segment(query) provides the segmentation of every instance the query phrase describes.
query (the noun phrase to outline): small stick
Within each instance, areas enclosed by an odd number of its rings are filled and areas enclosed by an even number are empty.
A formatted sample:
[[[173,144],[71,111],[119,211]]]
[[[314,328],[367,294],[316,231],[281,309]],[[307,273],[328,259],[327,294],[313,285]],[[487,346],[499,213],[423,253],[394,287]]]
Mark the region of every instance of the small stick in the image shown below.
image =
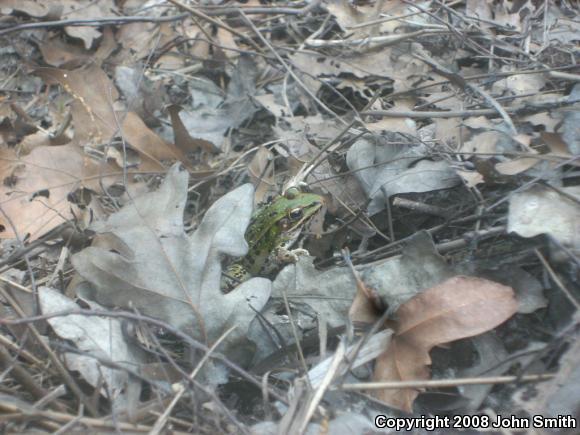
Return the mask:
[[[483,377],[436,380],[396,381],[392,382],[380,382],[358,383],[344,384],[336,389],[347,391],[370,390],[389,389],[412,388],[433,388],[452,387],[466,385],[503,384],[518,382],[538,382],[555,378],[555,374],[539,374],[537,375],[511,376]]]
[[[445,218],[449,218],[449,212],[441,207],[431,205],[399,197],[395,197],[393,201],[393,206],[399,207],[421,212],[432,215],[439,216]]]

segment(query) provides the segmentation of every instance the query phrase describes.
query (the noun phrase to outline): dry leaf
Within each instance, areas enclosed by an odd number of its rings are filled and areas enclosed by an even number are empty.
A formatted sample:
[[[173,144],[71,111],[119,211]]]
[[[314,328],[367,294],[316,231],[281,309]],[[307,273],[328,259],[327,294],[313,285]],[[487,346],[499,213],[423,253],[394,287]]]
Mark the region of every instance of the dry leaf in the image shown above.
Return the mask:
[[[435,346],[463,338],[474,336],[493,329],[511,317],[518,309],[512,288],[485,279],[462,276],[457,276],[429,289],[402,305],[396,313],[398,320],[396,331],[390,346],[377,361],[374,374],[374,381],[419,380],[428,379],[431,360],[428,352]],[[413,402],[419,391],[412,389],[380,390],[374,394],[377,398],[398,409],[411,412]]]
[[[100,317],[91,317],[80,315],[51,317],[48,322],[58,336],[75,344],[82,354],[71,352],[64,352],[62,356],[70,370],[78,371],[87,382],[94,387],[99,387],[99,391],[104,397],[110,396],[117,411],[124,411],[130,406],[131,390],[127,385],[131,384],[140,391],[140,381],[131,376],[123,370],[103,366],[99,360],[94,357],[101,357],[116,363],[120,366],[130,369],[145,363],[147,360],[145,352],[133,343],[126,340],[123,331],[123,322],[119,319]],[[43,314],[47,315],[68,310],[78,310],[79,306],[72,300],[63,295],[58,291],[49,287],[39,287],[39,303]],[[91,303],[91,309],[98,310],[104,309],[95,303]]]
[[[41,146],[48,146],[53,145],[50,136],[44,131],[39,131],[32,134],[26,135],[21,141],[17,147],[18,152],[21,156],[29,154],[34,149]]]
[[[580,247],[580,238],[578,230],[578,222],[580,222],[580,208],[578,203],[553,190],[542,187],[536,187],[524,192],[516,193],[511,196],[508,217],[508,232],[515,232],[523,237],[532,237],[542,234],[549,234],[565,245],[576,248]],[[559,188],[565,193],[580,200],[580,187],[576,186]]]
[[[90,54],[80,47],[73,45],[61,40],[60,36],[48,39],[47,39],[40,44],[39,47],[46,63],[49,65],[57,67],[66,67],[73,68],[82,66],[90,58]]]
[[[38,18],[45,18],[49,16],[53,12],[53,8],[49,5],[33,0],[0,0],[0,8],[4,9],[3,13],[8,10],[13,9],[26,14],[33,17]]]
[[[539,135],[544,142],[550,149],[551,153],[549,154],[552,155],[562,157],[568,159],[572,157],[569,149],[567,144],[562,138],[560,134],[556,133],[543,132]]]
[[[495,170],[501,174],[508,175],[516,175],[526,171],[531,168],[538,164],[541,160],[537,158],[529,157],[522,157],[510,161],[497,163],[495,166]]]
[[[236,67],[231,75],[231,80],[228,85],[226,98],[216,104],[216,97],[213,93],[215,85],[210,82],[207,86],[204,82],[200,93],[206,101],[199,105],[193,110],[185,110],[180,113],[180,118],[192,137],[210,142],[216,147],[221,149],[225,142],[225,135],[228,130],[238,128],[259,109],[252,99],[256,92],[256,81],[258,77],[256,63],[248,54],[239,58]]]
[[[389,132],[396,132],[405,133],[413,136],[417,135],[417,126],[415,121],[410,118],[392,118],[386,117],[377,122],[364,124],[371,131],[376,133]],[[389,112],[398,112],[409,111],[413,109],[414,101],[410,100],[397,100],[392,108],[388,109]]]
[[[248,167],[248,170],[252,183],[255,187],[255,202],[258,203],[263,202],[266,198],[268,193],[271,193],[276,190],[276,186],[274,178],[274,167],[273,163],[274,155],[267,147],[263,146],[258,149]]]
[[[111,27],[105,27],[103,31],[103,36],[96,51],[92,52],[62,40],[59,36],[45,39],[39,46],[46,63],[51,66],[69,69],[77,68],[85,64],[90,60],[93,63],[99,64],[108,57],[115,49],[117,45]]]
[[[368,212],[371,217],[383,210],[389,197],[400,193],[423,192],[450,188],[456,185],[461,181],[445,160],[433,161],[421,159],[423,151],[421,146],[411,148],[397,143],[374,143],[365,139],[360,139],[348,149],[346,161],[348,166],[352,171],[371,201],[368,207]]]
[[[232,33],[221,28],[217,28],[217,39],[225,55],[228,59],[237,58],[240,54],[240,49],[234,38],[234,36]]]
[[[414,58],[409,54],[387,48],[376,52],[361,53],[341,57],[339,61],[333,57],[328,57],[321,54],[302,51],[289,55],[290,60],[299,68],[311,75],[319,77],[337,76],[349,73],[359,78],[365,78],[370,76],[387,77],[393,79],[395,91],[399,92],[413,87],[415,80],[426,76],[428,72],[428,65]]]
[[[461,169],[456,169],[455,171],[464,181],[466,186],[470,188],[478,185],[485,182],[484,178],[482,174],[476,171],[469,171]]]
[[[148,158],[153,162],[158,165],[158,168],[163,168],[162,160],[181,161],[187,166],[187,159],[184,153],[174,145],[163,140],[159,136],[146,126],[139,116],[133,112],[126,113],[122,126],[122,135],[127,142],[144,157]]]
[[[468,129],[463,127],[461,119],[457,118],[434,118],[433,122],[435,126],[435,132],[434,130],[435,139],[446,145],[454,148],[463,143],[468,136]]]
[[[108,17],[117,15],[118,11],[114,4],[113,0],[101,0],[97,2],[90,0],[59,0],[58,2],[63,8],[63,18],[70,19],[92,19],[95,17]],[[87,50],[91,48],[95,40],[101,37],[101,32],[98,27],[90,26],[66,26],[65,30],[68,35],[82,40]]]
[[[535,127],[542,126],[545,132],[554,132],[556,127],[561,121],[561,116],[562,114],[558,112],[548,113],[542,112],[544,113],[538,113],[531,115],[525,116],[521,118],[522,122],[527,122],[531,123]]]
[[[0,224],[3,228],[0,238],[15,238],[15,230],[22,239],[28,234],[32,241],[65,221],[72,219],[71,205],[68,200],[68,194],[77,188],[84,187],[100,192],[99,180],[101,177],[106,185],[113,181],[111,166],[102,165],[85,156],[79,148],[73,145],[43,146],[33,149],[31,153],[19,159],[9,150],[2,150],[0,172],[4,181],[0,186],[0,199],[4,213],[10,218],[15,228],[12,227],[4,215],[0,216]]]
[[[244,236],[252,211],[253,187],[246,184],[226,194],[210,207],[196,231],[190,237],[184,232],[183,215],[186,202],[189,174],[180,164],[174,164],[159,189],[137,198],[109,217],[106,222],[95,222],[92,228],[96,233],[93,245],[72,256],[72,264],[80,275],[92,284],[91,288],[82,288],[78,291],[84,297],[104,305],[137,310],[141,313],[163,320],[199,339],[213,342],[231,326],[236,324],[236,330],[223,342],[234,345],[246,336],[248,325],[269,298],[270,282],[264,278],[254,278],[240,285],[235,291],[225,294],[220,291],[221,263],[222,255],[241,256],[247,253],[248,246]]]
[[[385,21],[372,26],[366,26],[356,29],[352,29],[353,26],[375,20],[377,17],[402,16],[414,11],[412,7],[398,0],[393,0],[388,2],[364,3],[362,2],[352,3],[346,0],[333,0],[326,3],[325,6],[329,13],[335,17],[337,23],[344,31],[348,31],[348,34],[351,39],[357,39],[372,36],[378,33],[387,34],[392,34],[400,27],[404,26],[403,22],[394,19]],[[421,21],[420,16],[417,21]]]
[[[179,113],[181,107],[173,105],[168,108],[173,128],[175,144],[178,148],[184,152],[194,152],[200,149],[213,154],[220,152],[211,142],[205,140],[192,138],[180,118]]]
[[[93,143],[97,145],[108,142],[114,135],[120,135],[123,139],[143,156],[149,165],[148,169],[163,169],[162,160],[177,160],[187,164],[187,160],[184,154],[174,145],[166,142],[145,125],[139,116],[132,112],[119,113],[114,110],[114,104],[119,97],[117,89],[104,72],[98,67],[93,66],[87,69],[79,69],[70,71],[48,68],[38,68],[37,72],[45,81],[60,83],[73,98],[71,108],[75,129],[74,142],[83,146]]]
[[[117,129],[117,120],[112,109],[114,103],[119,97],[117,90],[106,75],[100,68],[94,66],[71,71],[49,68],[37,68],[36,73],[48,84],[59,83],[73,98],[71,109],[75,131],[74,139],[76,143],[84,145],[92,143],[102,143],[108,141]]]
[[[465,143],[461,149],[461,152],[469,153],[473,153],[492,154],[497,152],[497,143],[502,139],[502,134],[495,131],[488,131],[481,133],[477,134],[471,139]],[[486,156],[481,156],[484,158]]]

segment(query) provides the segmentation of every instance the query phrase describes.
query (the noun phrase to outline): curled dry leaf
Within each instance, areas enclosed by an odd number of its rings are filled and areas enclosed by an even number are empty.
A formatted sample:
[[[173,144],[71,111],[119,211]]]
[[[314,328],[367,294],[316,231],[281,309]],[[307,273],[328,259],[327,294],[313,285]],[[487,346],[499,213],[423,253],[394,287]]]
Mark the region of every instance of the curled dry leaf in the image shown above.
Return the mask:
[[[374,374],[374,381],[403,381],[428,379],[429,375],[428,367],[431,363],[429,352],[434,346],[460,339],[477,335],[496,327],[511,317],[518,309],[512,288],[485,279],[462,276],[457,276],[429,289],[402,305],[396,313],[398,320],[395,334],[388,349],[377,361]],[[413,402],[419,391],[412,389],[375,391],[374,396],[398,409],[411,412]]]
[[[467,187],[471,188],[476,186],[480,184],[485,182],[483,175],[476,171],[469,171],[460,169],[456,169],[456,173],[461,177]]]

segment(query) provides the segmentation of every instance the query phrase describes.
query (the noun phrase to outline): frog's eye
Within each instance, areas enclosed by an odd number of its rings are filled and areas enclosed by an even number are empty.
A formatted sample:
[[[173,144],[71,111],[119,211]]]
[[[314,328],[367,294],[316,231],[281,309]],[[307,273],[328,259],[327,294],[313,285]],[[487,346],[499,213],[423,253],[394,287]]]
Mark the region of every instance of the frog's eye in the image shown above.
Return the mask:
[[[294,199],[300,194],[300,190],[296,187],[290,187],[284,194],[285,197],[290,200]]]
[[[295,208],[290,211],[288,215],[291,220],[296,220],[301,218],[303,214],[303,212],[302,208]]]

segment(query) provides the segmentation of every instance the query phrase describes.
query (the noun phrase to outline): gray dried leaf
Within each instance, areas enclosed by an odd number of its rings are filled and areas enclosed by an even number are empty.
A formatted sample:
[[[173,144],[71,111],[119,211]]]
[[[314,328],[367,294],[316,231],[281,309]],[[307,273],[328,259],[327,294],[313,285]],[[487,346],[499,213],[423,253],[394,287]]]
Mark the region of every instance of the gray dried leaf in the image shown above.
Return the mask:
[[[137,310],[143,314],[160,319],[201,340],[211,343],[233,324],[238,328],[225,340],[225,347],[233,345],[246,334],[248,324],[255,315],[253,308],[259,311],[268,299],[270,291],[270,280],[254,278],[225,296],[220,290],[221,258],[224,254],[235,256],[244,255],[248,249],[244,234],[252,213],[253,187],[246,184],[225,195],[211,206],[197,230],[190,237],[185,234],[182,221],[187,189],[188,173],[178,165],[174,165],[157,191],[145,194],[113,215],[105,222],[96,224],[93,228],[97,233],[93,245],[72,256],[73,265],[79,274],[93,286],[79,290],[81,296],[105,305]]]
[[[201,139],[212,142],[217,148],[221,148],[224,141],[225,132],[229,129],[238,127],[258,110],[258,106],[251,100],[256,92],[256,81],[257,69],[250,56],[241,56],[229,84],[226,97],[220,107],[215,107],[214,104],[202,105],[191,112],[184,110],[178,115],[182,122],[194,139]]]
[[[524,192],[516,193],[510,197],[507,231],[516,233],[523,237],[532,237],[542,234],[548,234],[563,244],[578,249],[580,245],[580,238],[577,231],[577,224],[580,220],[580,209],[576,203],[553,190],[542,187],[535,187]],[[580,188],[576,186],[559,188],[564,192],[573,197],[580,198]]]
[[[365,139],[361,139],[350,148],[347,154],[347,165],[355,174],[371,201],[368,207],[368,212],[370,216],[378,213],[384,209],[386,203],[392,195],[404,193],[419,192],[427,192],[435,190],[450,188],[460,183],[459,178],[446,161],[434,161],[422,159],[426,150],[421,147],[412,148],[406,145],[394,145],[387,143],[375,144]]]
[[[134,370],[136,366],[146,362],[145,356],[140,349],[126,341],[122,332],[121,320],[103,317],[76,315],[52,317],[47,320],[57,335],[62,338],[73,342],[82,354],[67,352],[63,354],[67,367],[72,370],[78,371],[87,382],[94,387],[101,385],[101,380],[105,380],[101,391],[102,395],[110,398],[117,412],[124,410],[129,406],[131,397],[130,391],[140,391],[140,381],[131,377],[126,371],[105,367],[95,356]],[[48,315],[62,311],[71,310],[78,310],[79,306],[72,300],[53,289],[48,287],[39,287],[39,300],[43,314]],[[101,309],[103,308],[93,303],[92,309]]]

